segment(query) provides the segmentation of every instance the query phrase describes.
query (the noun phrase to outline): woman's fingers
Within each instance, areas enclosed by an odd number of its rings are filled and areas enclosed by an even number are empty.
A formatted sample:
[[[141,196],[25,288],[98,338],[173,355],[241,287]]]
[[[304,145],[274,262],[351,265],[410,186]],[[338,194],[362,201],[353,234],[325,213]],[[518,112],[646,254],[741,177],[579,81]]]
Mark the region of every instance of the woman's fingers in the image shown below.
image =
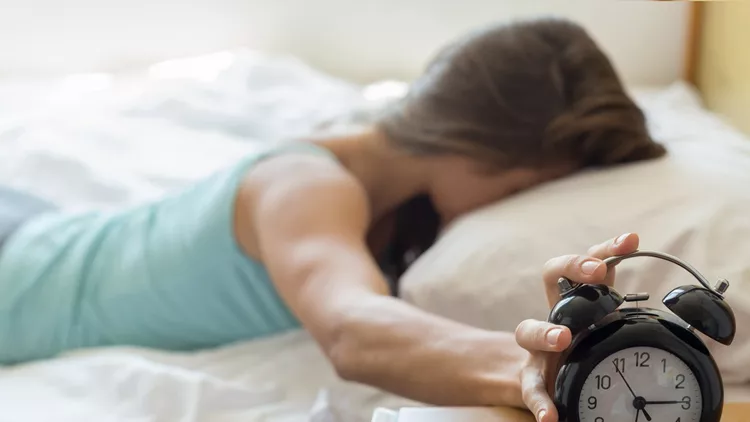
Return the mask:
[[[638,250],[639,244],[639,238],[637,234],[631,233],[627,233],[618,237],[592,247],[588,250],[588,254],[595,258],[604,259],[614,256],[629,254]],[[607,274],[603,283],[610,286],[614,285],[615,275],[615,267],[608,268]]]
[[[598,284],[604,282],[607,274],[607,267],[602,260],[588,256],[578,255],[566,255],[550,259],[545,265],[543,271],[543,281],[545,285],[546,295],[550,306],[553,306],[559,299],[559,291],[557,285],[558,280],[563,277],[579,283]]]
[[[553,368],[558,358],[558,353],[569,347],[573,338],[568,328],[542,321],[529,319],[521,322],[516,329],[515,335],[517,343],[531,354],[528,362],[521,374],[521,381],[522,397],[525,404],[535,415],[537,422],[556,422],[558,418],[557,410],[548,392],[548,386],[545,380],[545,373],[548,368]]]
[[[618,237],[597,245],[591,247],[588,251],[588,255],[595,258],[604,259],[613,256],[628,254],[636,251],[639,246],[639,238],[637,234],[633,233],[627,233]]]
[[[606,275],[606,266],[601,259],[583,255],[565,255],[553,258],[546,262],[543,271],[544,281],[548,284],[556,285],[559,278],[563,277],[580,282],[597,282],[603,280]]]
[[[543,363],[539,357],[534,359],[538,362],[529,366],[524,369],[522,375],[521,384],[523,401],[527,407],[535,416],[537,422],[556,422],[558,417],[556,408],[546,389],[545,382],[543,375]]]
[[[525,349],[531,352],[559,352],[564,350],[570,345],[572,338],[571,332],[567,327],[556,325],[546,322],[529,319],[520,323],[517,327],[515,333],[516,342]]]
[[[559,299],[559,291],[557,285],[558,280],[563,277],[577,283],[614,285],[614,268],[608,268],[602,260],[612,256],[628,254],[637,250],[639,246],[639,238],[637,234],[628,233],[589,248],[588,255],[566,255],[550,259],[544,266],[543,279],[549,304],[552,307]]]

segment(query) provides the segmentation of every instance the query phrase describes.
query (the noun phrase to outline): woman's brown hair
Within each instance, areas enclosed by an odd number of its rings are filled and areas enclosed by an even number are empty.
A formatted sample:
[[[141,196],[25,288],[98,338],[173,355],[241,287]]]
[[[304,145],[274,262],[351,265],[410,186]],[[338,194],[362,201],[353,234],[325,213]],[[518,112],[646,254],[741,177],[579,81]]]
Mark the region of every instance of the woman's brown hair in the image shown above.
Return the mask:
[[[567,20],[548,18],[492,26],[469,34],[444,48],[414,83],[405,97],[386,111],[377,124],[395,146],[416,154],[461,154],[498,169],[522,166],[542,166],[552,163],[570,163],[577,167],[605,166],[656,158],[665,154],[665,149],[649,136],[644,114],[627,94],[610,60],[581,26]],[[404,272],[413,258],[434,243],[440,220],[425,195],[405,203],[397,212],[397,236],[384,260],[387,273],[395,280]]]
[[[386,112],[379,122],[379,126],[394,144],[412,152],[423,154],[459,153],[501,167],[542,164],[564,160],[583,166],[600,166],[655,158],[664,154],[664,148],[652,140],[647,130],[643,113],[626,93],[616,71],[605,54],[583,28],[572,22],[560,19],[539,19],[489,27],[467,35],[443,49],[427,67],[423,75],[413,83],[407,96]]]

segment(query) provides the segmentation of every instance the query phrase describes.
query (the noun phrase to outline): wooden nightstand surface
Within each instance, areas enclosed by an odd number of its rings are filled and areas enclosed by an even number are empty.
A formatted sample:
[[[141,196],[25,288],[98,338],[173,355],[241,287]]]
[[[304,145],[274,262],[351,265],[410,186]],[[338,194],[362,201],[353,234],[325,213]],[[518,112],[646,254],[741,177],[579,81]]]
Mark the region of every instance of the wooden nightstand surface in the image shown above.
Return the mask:
[[[395,419],[391,419],[383,413],[382,419],[373,419],[377,422],[534,422],[533,416],[529,413],[514,409],[504,408],[495,409],[477,408],[402,408]],[[750,403],[741,403],[737,402],[725,404],[721,422],[750,422]]]

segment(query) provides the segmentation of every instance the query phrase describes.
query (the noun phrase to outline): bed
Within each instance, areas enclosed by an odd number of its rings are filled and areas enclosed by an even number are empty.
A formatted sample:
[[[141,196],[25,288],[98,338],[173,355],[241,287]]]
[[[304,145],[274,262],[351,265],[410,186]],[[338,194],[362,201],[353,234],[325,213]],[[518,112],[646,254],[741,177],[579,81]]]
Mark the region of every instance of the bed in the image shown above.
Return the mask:
[[[247,50],[229,50],[160,63],[127,75],[81,74],[43,81],[15,81],[0,86],[0,180],[12,186],[30,190],[70,209],[115,207],[145,201],[193,181],[272,141],[280,142],[311,130],[335,130],[364,122],[374,112],[405,92],[406,84],[389,79],[361,86],[342,81],[291,57],[269,55]],[[308,335],[301,331],[194,353],[172,353],[123,347],[78,351],[52,360],[0,369],[0,421],[31,421],[134,420],[143,421],[286,421],[343,422],[369,421],[374,409],[419,405],[376,390],[340,381]],[[633,94],[648,113],[657,137],[674,141],[708,137],[733,143],[746,141],[740,133],[704,109],[691,86],[679,82],[661,88],[633,89]],[[729,399],[750,398],[742,386],[729,388]]]
[[[342,130],[368,121],[378,110],[405,93],[407,83],[430,49],[449,32],[460,32],[491,13],[504,14],[513,2],[472,0],[464,12],[456,15],[448,2],[436,9],[421,1],[409,14],[428,8],[434,21],[448,20],[453,23],[445,32],[424,22],[425,35],[404,45],[401,67],[385,60],[413,20],[405,19],[389,39],[376,39],[380,29],[375,18],[338,22],[335,30],[344,33],[358,26],[368,30],[374,47],[362,52],[350,39],[336,39],[337,51],[320,57],[310,43],[332,42],[319,34],[323,20],[306,22],[295,35],[281,36],[263,23],[283,15],[300,24],[299,11],[289,2],[281,2],[248,17],[255,41],[267,50],[296,50],[293,56],[239,48],[214,48],[246,39],[247,31],[237,18],[225,19],[227,11],[247,12],[232,0],[221,0],[222,8],[195,1],[197,8],[174,17],[173,29],[184,36],[194,30],[207,37],[197,46],[173,38],[151,45],[145,40],[162,29],[156,15],[169,13],[146,1],[151,20],[143,20],[139,39],[116,38],[113,48],[104,52],[97,40],[85,37],[76,22],[49,20],[48,25],[63,25],[74,42],[59,47],[81,46],[67,56],[87,59],[92,71],[68,73],[66,77],[0,78],[0,183],[31,191],[68,209],[112,208],[146,201],[183,186],[237,160],[243,154],[317,130]],[[341,381],[306,332],[296,331],[270,338],[192,353],[173,353],[124,347],[77,351],[52,360],[0,369],[0,421],[162,421],[368,422],[374,409],[420,405],[370,388]],[[679,81],[683,40],[680,31],[690,9],[683,4],[648,6],[641,2],[616,2],[601,16],[590,11],[593,0],[565,8],[573,15],[596,28],[648,116],[653,135],[678,149],[687,145],[686,159],[709,157],[710,172],[730,178],[732,204],[750,204],[738,183],[748,183],[747,175],[729,171],[750,162],[750,141],[739,130],[707,109],[693,86]],[[507,266],[505,275],[516,280],[516,284],[503,284],[497,277],[498,256],[517,257],[486,238],[471,248],[490,224],[509,236],[513,228],[497,226],[500,215],[517,213],[535,199],[534,195],[503,208],[482,210],[453,226],[405,279],[404,299],[424,308],[479,326],[506,330],[521,316],[544,316],[544,306],[526,306],[541,289],[534,271]],[[738,255],[722,258],[706,252],[712,242],[725,243],[725,238],[698,237],[703,248],[683,252],[716,276],[727,273],[739,282],[738,310],[750,310],[750,278],[744,252],[750,252],[747,242],[732,242]],[[746,387],[749,347],[744,343],[723,359],[729,371],[743,372],[727,388],[729,400],[750,400],[750,389]],[[17,74],[29,75],[35,66],[59,65],[57,70],[80,70],[58,56],[39,58],[19,49],[10,51]],[[524,248],[537,251],[534,259],[587,244],[600,228],[589,225],[591,236],[579,235],[567,242],[548,242],[547,249],[526,241]],[[141,62],[172,53],[186,53],[183,59],[163,60],[115,73],[106,71],[111,63],[128,58],[135,48],[142,48]],[[622,17],[638,18],[642,28],[635,43],[623,37]],[[100,30],[125,31],[118,13],[104,13]],[[673,249],[681,232],[704,233],[686,226],[651,244]],[[734,205],[731,215],[717,205],[711,214],[737,222],[743,209]],[[389,16],[395,2],[381,2],[368,16]],[[355,51],[364,57],[360,67],[340,58]],[[30,42],[45,46],[56,41],[41,32]],[[625,284],[643,275],[635,270],[622,272]],[[537,13],[531,4],[513,14]],[[739,236],[750,231],[746,226],[731,227]],[[660,266],[646,269],[671,278]],[[264,2],[244,2],[255,12]],[[326,0],[328,6],[340,8],[344,2]],[[79,0],[74,3],[89,8],[94,2]],[[469,308],[476,312],[460,315],[455,310]],[[326,13],[323,6],[313,13],[320,18]],[[13,24],[13,12],[0,17]]]
[[[56,79],[8,81],[0,85],[0,177],[3,184],[30,190],[71,210],[116,207],[146,201],[199,178],[270,142],[280,142],[325,126],[329,131],[358,122],[391,96],[403,92],[404,84],[386,81],[363,88],[329,76],[292,57],[270,56],[247,50],[231,50],[160,63],[117,77],[107,74],[78,74]],[[366,407],[396,399],[369,390],[346,387],[346,408],[337,408],[341,382],[305,332],[292,332],[270,339],[192,354],[174,354],[124,348],[81,352],[42,363],[0,369],[0,421],[150,420],[155,421],[265,421],[352,420],[352,412],[365,420]]]

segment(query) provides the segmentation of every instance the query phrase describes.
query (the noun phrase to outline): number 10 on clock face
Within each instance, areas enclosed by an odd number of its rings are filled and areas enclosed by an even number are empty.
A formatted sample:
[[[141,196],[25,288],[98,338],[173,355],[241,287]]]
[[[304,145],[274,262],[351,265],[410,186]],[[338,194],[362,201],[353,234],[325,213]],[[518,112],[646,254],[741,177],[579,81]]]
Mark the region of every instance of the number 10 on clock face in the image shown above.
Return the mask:
[[[632,347],[615,352],[597,364],[587,377],[581,390],[578,409],[580,422],[700,422],[702,406],[701,393],[697,378],[687,365],[676,356],[664,350],[652,347]]]

